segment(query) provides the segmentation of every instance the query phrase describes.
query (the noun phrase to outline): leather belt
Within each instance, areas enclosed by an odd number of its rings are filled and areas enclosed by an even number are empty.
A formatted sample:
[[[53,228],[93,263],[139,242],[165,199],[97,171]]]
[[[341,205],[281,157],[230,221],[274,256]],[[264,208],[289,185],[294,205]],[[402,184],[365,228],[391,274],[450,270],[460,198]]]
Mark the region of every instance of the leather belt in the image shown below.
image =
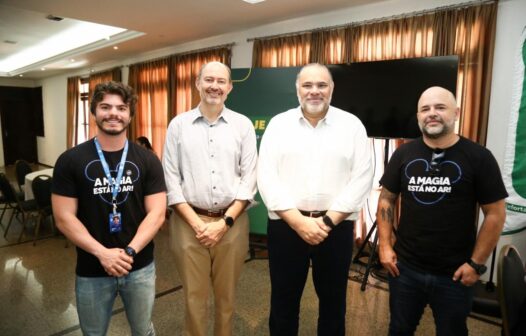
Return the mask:
[[[222,217],[224,216],[227,210],[227,208],[223,209],[208,210],[199,208],[197,207],[191,206],[192,208],[197,214],[215,218]]]
[[[315,218],[324,216],[325,215],[327,211],[309,211],[299,210],[302,215],[304,216],[311,217]]]

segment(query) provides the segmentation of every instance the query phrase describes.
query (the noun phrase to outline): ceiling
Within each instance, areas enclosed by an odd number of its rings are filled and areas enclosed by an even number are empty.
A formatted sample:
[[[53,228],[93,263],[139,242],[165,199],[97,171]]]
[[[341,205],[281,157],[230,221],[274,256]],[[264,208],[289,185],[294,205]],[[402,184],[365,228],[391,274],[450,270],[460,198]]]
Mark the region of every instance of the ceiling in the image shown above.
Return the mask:
[[[57,22],[45,18],[49,15],[118,27],[145,34],[141,36],[118,43],[118,50],[114,50],[112,43],[93,51],[81,52],[73,56],[67,53],[51,59],[49,65],[42,61],[33,68],[23,73],[24,78],[36,79],[71,71],[73,67],[83,68],[137,56],[143,53],[174,46],[191,41],[247,29],[279,21],[375,2],[383,0],[270,0],[252,5],[239,0],[110,0],[0,0],[0,61],[11,55],[15,54],[45,38],[58,33],[68,25],[69,19]],[[71,64],[71,57],[75,57],[75,64]],[[46,71],[39,70],[41,66],[46,66]]]

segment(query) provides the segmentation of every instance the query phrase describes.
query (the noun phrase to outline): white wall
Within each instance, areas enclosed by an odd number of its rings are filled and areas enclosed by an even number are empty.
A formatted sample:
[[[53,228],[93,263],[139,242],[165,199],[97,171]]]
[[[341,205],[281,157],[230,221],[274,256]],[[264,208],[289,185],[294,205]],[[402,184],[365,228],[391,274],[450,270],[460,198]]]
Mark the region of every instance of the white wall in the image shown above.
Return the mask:
[[[520,42],[521,33],[526,24],[526,0],[500,0],[497,21],[497,25],[496,40],[493,69],[492,88],[491,95],[487,146],[494,154],[502,168],[504,161],[505,148],[507,138],[508,124],[511,105],[511,99],[513,90],[514,66]],[[522,257],[523,261],[526,261],[526,230],[510,236],[502,236],[497,247],[497,252],[505,244],[514,244],[518,249]]]
[[[66,117],[67,105],[67,76],[59,76],[46,79],[41,81],[42,89],[44,117],[44,137],[37,137],[37,146],[39,162],[48,165],[53,166],[57,158],[66,148],[67,121]]]

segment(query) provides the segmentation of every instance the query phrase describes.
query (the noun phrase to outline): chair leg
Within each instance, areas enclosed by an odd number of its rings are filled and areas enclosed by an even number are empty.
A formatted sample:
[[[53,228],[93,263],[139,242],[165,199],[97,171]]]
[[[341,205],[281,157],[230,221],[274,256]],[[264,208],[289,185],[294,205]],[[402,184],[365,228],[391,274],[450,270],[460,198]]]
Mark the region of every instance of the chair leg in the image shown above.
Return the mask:
[[[15,214],[16,209],[11,209],[14,211],[11,214],[9,221],[4,233],[4,238],[6,238],[7,234],[12,222],[13,218]]]
[[[41,223],[43,219],[44,218],[42,214],[39,214],[37,220],[35,224],[35,230],[34,235],[33,246],[36,246],[36,241],[38,237]]]
[[[18,241],[18,243],[20,243],[25,232],[26,226],[26,216],[24,212],[22,215],[22,229],[19,236]],[[27,219],[28,221],[29,219],[29,215]]]
[[[2,212],[0,216],[0,225],[3,229],[4,227],[2,223],[3,218],[5,213],[7,209],[7,205],[5,203],[4,206],[2,210]]]
[[[55,235],[56,235],[56,226],[53,214],[50,215],[51,219],[51,224],[52,234]]]

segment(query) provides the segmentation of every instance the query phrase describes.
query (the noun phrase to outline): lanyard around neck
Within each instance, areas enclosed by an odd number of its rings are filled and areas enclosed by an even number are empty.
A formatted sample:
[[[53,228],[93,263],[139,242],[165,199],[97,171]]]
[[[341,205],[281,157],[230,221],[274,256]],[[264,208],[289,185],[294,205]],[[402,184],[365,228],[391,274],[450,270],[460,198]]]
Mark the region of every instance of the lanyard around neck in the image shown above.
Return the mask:
[[[119,164],[117,176],[115,180],[112,180],[109,167],[107,161],[106,161],[97,137],[95,137],[94,140],[98,155],[102,165],[105,174],[109,184],[112,186],[112,199],[113,209],[116,213],[117,201],[116,203],[117,196],[121,182],[122,177],[128,150],[128,139],[126,141],[120,162]]]

